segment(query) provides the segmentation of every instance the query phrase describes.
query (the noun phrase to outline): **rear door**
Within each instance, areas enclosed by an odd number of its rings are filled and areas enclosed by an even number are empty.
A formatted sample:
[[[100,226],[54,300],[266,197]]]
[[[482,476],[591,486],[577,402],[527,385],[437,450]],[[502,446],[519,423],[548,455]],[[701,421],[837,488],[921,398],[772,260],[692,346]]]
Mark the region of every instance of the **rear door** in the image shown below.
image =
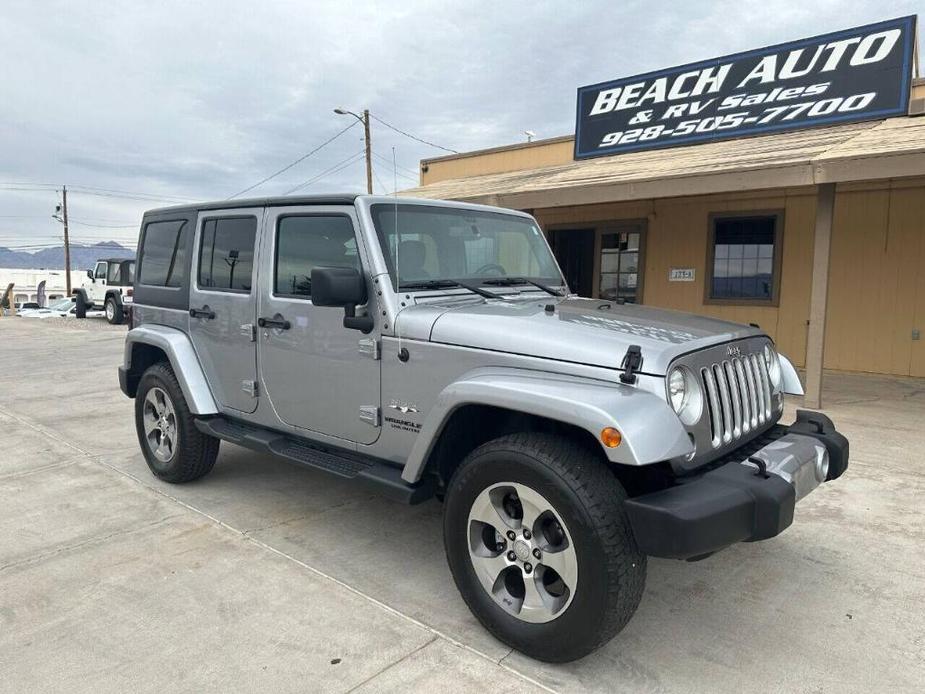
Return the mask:
[[[269,208],[267,218],[263,256],[258,316],[273,323],[258,328],[261,377],[268,396],[279,419],[292,426],[362,444],[374,443],[379,434],[380,362],[372,345],[378,336],[343,327],[344,309],[313,306],[311,299],[311,270],[315,267],[353,267],[363,272],[365,249],[356,234],[357,220],[353,207],[312,206]],[[375,292],[367,286],[370,298],[369,313],[376,316]]]
[[[256,284],[255,247],[264,212],[261,207],[223,211],[203,211],[198,216],[190,285],[190,336],[213,393],[222,407],[246,413],[254,412],[257,405],[256,349],[254,329],[256,302]]]

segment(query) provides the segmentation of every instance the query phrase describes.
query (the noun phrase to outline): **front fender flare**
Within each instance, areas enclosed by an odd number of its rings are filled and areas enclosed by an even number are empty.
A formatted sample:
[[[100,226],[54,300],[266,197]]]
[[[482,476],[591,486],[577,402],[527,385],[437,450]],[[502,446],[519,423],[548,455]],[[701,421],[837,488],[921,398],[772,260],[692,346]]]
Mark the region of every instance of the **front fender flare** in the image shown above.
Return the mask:
[[[689,454],[694,448],[681,422],[665,401],[652,393],[629,386],[597,380],[513,368],[489,367],[471,371],[445,388],[426,417],[401,476],[409,483],[417,482],[421,477],[428,458],[445,425],[456,409],[469,404],[487,405],[538,416],[577,426],[588,431],[598,442],[601,430],[607,427],[615,427],[623,434],[623,442],[616,448],[601,447],[611,462],[632,465],[645,465]]]
[[[805,394],[797,372],[791,361],[783,355],[778,352],[778,357],[781,368],[781,387],[783,392],[790,395],[801,396]]]
[[[175,328],[165,326],[145,325],[130,330],[127,334],[124,350],[124,367],[127,373],[132,371],[131,361],[133,346],[137,344],[145,344],[159,348],[166,354],[172,369],[178,381],[191,412],[198,415],[217,414],[219,411],[191,341],[185,333]]]

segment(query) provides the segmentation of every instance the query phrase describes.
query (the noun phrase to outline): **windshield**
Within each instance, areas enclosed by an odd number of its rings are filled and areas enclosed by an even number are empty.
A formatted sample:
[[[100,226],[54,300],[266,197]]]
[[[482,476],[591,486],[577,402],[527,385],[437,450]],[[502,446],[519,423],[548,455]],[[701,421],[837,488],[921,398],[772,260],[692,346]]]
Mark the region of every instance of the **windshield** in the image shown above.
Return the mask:
[[[73,301],[72,299],[66,299],[57,300],[48,304],[47,308],[54,310],[61,311],[66,311],[72,307]]]
[[[371,206],[371,212],[394,284],[401,288],[444,280],[467,280],[472,283],[507,277],[534,280],[558,286],[563,284],[560,272],[540,230],[532,219],[508,214],[413,204],[391,204],[381,203]]]

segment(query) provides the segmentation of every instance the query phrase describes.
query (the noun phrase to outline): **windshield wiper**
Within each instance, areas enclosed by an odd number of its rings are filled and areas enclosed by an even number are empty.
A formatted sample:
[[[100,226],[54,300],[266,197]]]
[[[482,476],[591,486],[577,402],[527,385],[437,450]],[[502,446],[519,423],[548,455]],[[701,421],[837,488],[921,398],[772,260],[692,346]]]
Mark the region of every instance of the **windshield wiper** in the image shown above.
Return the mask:
[[[400,285],[399,290],[410,289],[434,289],[460,287],[466,289],[486,298],[503,298],[498,294],[484,289],[476,285],[466,282],[458,280],[442,279],[435,279],[433,280],[421,280],[406,282]]]
[[[484,283],[493,285],[508,286],[524,284],[529,284],[534,286],[553,296],[562,297],[564,293],[545,284],[523,277],[504,277],[500,278],[493,278],[485,280]]]

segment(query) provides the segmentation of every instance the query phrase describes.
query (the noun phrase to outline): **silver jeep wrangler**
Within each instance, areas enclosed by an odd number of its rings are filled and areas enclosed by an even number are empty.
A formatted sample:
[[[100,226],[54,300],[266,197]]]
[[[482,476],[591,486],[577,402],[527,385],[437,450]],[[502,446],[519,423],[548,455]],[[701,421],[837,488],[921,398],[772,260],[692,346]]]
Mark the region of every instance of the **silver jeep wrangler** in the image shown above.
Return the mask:
[[[803,393],[795,369],[760,329],[676,312],[571,295],[536,220],[520,212],[450,202],[346,195],[239,200],[153,210],[144,215],[134,287],[134,313],[119,374],[121,389],[134,400],[138,441],[153,474],[170,482],[188,482],[210,472],[222,440],[370,484],[408,504],[436,497],[444,502],[444,543],[452,575],[471,612],[497,637],[530,656],[549,661],[572,661],[603,645],[626,625],[642,599],[648,556],[698,560],[734,543],[771,538],[792,524],[795,503],[822,483],[844,474],[849,444],[825,415],[801,410],[791,426],[780,425],[784,393]]]

